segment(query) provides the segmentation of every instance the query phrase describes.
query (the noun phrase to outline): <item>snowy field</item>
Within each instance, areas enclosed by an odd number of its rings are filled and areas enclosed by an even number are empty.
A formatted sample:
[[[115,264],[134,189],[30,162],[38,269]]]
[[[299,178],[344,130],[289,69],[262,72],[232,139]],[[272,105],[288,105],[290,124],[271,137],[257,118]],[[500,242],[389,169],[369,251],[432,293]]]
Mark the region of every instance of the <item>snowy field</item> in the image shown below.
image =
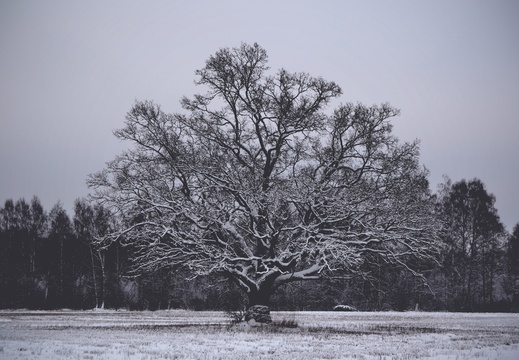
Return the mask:
[[[220,312],[195,312],[175,310],[150,312],[104,311],[0,311],[0,359],[233,359],[415,359],[419,358],[448,359],[519,359],[519,314],[490,314],[395,312],[364,313],[318,312],[272,312],[274,322],[298,323],[297,329],[274,326],[259,328],[230,327],[228,316]]]

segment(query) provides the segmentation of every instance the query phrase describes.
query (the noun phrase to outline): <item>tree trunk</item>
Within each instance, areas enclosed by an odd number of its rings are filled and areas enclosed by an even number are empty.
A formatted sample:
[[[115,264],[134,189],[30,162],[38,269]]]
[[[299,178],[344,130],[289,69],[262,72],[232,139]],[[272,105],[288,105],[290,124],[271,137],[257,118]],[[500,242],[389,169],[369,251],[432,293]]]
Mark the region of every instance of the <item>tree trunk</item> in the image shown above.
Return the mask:
[[[104,309],[105,307],[107,283],[107,281],[105,269],[105,253],[100,250],[98,250],[98,255],[100,262],[101,268],[102,284],[101,301],[102,299],[101,309]]]
[[[247,294],[248,296],[248,308],[255,305],[259,305],[270,306],[270,298],[274,291],[274,289],[270,288],[263,288],[261,286],[259,290],[252,290]]]
[[[96,309],[99,308],[99,296],[97,282],[95,267],[94,256],[92,246],[91,244],[90,249],[91,259],[92,267],[92,271],[94,287],[95,299],[95,307]]]
[[[257,323],[268,324],[272,322],[272,319],[270,315],[270,296],[274,293],[274,288],[271,286],[260,286],[260,290],[253,290],[248,293],[248,303],[247,310],[245,316],[245,321],[249,323],[249,325],[253,325]]]
[[[34,234],[31,238],[30,249],[30,273],[33,278],[36,270],[35,262],[36,256],[36,237]]]
[[[60,242],[60,261],[59,282],[59,306],[62,307],[63,305],[63,296],[64,278],[63,280],[64,274],[64,255],[63,257],[64,252],[63,250],[64,246],[64,242],[63,237],[61,237]]]

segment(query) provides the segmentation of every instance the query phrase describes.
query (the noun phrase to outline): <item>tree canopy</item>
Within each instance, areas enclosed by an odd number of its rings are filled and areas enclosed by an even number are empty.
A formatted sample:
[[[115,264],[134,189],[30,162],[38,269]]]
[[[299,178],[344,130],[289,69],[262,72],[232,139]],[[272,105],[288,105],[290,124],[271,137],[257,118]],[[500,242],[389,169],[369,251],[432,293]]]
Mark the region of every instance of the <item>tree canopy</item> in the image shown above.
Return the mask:
[[[152,101],[137,101],[126,116],[125,128],[115,131],[116,137],[134,145],[109,163],[104,170],[90,176],[88,183],[94,189],[93,198],[122,216],[123,229],[99,241],[118,240],[134,250],[134,272],[153,271],[167,267],[188,269],[193,277],[218,273],[236,282],[249,296],[249,304],[268,304],[269,298],[277,288],[289,282],[320,278],[337,271],[346,276],[365,276],[366,263],[373,262],[400,265],[414,273],[413,261],[417,259],[433,259],[438,249],[437,226],[428,187],[427,172],[419,163],[419,142],[401,142],[393,135],[390,120],[400,112],[388,104],[369,106],[345,102],[329,113],[325,111],[327,104],[342,94],[341,88],[333,82],[303,73],[292,73],[284,69],[271,73],[267,63],[267,52],[258,45],[243,44],[236,48],[223,48],[208,58],[204,68],[196,71],[197,84],[207,89],[205,93],[181,100],[183,112],[168,114]]]

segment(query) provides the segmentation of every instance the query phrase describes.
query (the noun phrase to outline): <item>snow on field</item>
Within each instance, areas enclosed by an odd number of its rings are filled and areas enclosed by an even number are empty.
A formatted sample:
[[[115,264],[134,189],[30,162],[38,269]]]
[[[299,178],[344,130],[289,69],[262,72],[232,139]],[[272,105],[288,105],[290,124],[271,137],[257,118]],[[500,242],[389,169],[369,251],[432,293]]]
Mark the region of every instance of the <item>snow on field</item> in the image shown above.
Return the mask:
[[[490,314],[395,312],[362,313],[324,312],[273,312],[272,316],[275,322],[286,320],[299,323],[297,328],[282,328],[276,327],[248,329],[229,327],[229,318],[222,312],[196,312],[177,310],[173,311],[141,312],[115,311],[0,311],[0,359],[244,359],[415,359],[420,358],[443,359],[519,359],[519,314]]]

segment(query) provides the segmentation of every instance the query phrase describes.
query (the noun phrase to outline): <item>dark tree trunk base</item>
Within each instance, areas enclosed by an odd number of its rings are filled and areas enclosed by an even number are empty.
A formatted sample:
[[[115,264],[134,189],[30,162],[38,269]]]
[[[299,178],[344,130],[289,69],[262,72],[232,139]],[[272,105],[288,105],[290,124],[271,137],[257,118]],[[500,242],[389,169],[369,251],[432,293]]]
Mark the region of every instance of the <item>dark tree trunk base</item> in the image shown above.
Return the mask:
[[[272,323],[272,320],[270,314],[270,310],[268,306],[262,305],[255,305],[250,307],[247,311],[245,315],[245,321],[249,323],[252,319],[253,320],[257,323],[261,323],[266,324]]]

